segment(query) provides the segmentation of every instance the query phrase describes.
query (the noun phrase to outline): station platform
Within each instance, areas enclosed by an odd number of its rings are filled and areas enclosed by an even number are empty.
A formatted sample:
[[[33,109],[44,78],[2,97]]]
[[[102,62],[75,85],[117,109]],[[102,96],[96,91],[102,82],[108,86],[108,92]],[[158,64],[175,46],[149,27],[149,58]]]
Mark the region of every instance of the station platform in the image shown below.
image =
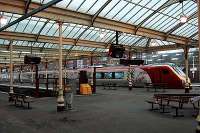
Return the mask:
[[[23,109],[19,107],[16,107],[8,102],[8,95],[5,93],[0,93],[0,133],[16,133],[16,131],[19,133],[42,133],[46,132],[53,133],[123,133],[167,133],[171,132],[184,133],[194,133],[196,128],[196,122],[194,117],[188,115],[184,117],[179,118],[175,118],[168,115],[153,112],[149,111],[149,105],[144,100],[152,96],[153,96],[154,92],[147,92],[145,88],[135,88],[131,91],[126,90],[123,88],[115,90],[104,90],[101,88],[97,88],[97,94],[89,96],[85,96],[75,95],[74,100],[74,110],[70,111],[58,112],[56,110],[56,97],[49,97],[37,98],[31,105],[32,109]],[[185,92],[182,90],[175,90],[180,92]],[[167,92],[174,91],[174,90],[167,90]]]
[[[17,93],[22,93],[26,95],[34,97],[35,95],[35,93],[36,87],[30,84],[26,84],[28,85],[13,85],[14,91]],[[55,91],[53,91],[53,88],[49,88],[47,92],[46,88],[42,87],[39,87],[39,95],[40,93],[39,97],[44,97],[55,96]],[[0,84],[0,91],[5,92],[9,92],[10,86],[9,84]]]

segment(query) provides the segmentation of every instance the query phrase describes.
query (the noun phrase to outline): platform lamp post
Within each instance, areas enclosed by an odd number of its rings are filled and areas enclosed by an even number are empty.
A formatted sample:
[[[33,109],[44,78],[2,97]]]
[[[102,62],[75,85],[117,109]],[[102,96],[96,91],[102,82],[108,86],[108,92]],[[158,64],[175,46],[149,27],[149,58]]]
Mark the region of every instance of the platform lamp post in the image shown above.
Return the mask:
[[[59,112],[64,111],[65,107],[63,95],[63,83],[62,79],[63,81],[62,74],[62,46],[63,48],[62,43],[62,22],[60,21],[58,22],[59,28],[59,87],[58,91],[57,104],[57,112]]]
[[[9,93],[14,93],[13,86],[13,44],[12,46],[13,41],[10,41],[10,89]]]
[[[94,72],[92,67],[91,70],[92,68],[91,73],[91,79],[90,83],[93,91],[94,91],[94,87],[93,84],[94,86],[93,82],[95,79],[94,78],[94,74],[93,76]],[[91,55],[90,60],[90,66],[93,66],[93,55]],[[96,88],[95,87],[95,89],[96,89]]]
[[[198,23],[198,36],[199,50],[199,81],[200,79],[200,0],[197,0],[198,14],[197,13]],[[196,133],[200,133],[200,107],[199,110],[198,115],[196,119],[196,120],[198,124],[196,128]]]
[[[48,96],[49,93],[48,88],[48,83],[49,85],[48,78],[48,60],[46,58],[45,65],[45,71],[46,85],[46,95]]]

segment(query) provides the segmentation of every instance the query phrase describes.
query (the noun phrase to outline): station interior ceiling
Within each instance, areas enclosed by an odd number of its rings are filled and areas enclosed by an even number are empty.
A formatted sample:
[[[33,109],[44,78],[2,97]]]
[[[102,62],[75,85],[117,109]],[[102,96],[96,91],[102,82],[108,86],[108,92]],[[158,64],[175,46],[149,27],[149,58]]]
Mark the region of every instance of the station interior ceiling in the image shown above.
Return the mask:
[[[58,22],[62,22],[63,58],[71,59],[71,58],[83,56],[100,56],[105,53],[111,44],[116,44],[116,31],[119,31],[119,44],[125,47],[126,51],[135,52],[148,52],[168,50],[198,47],[198,8],[196,0],[61,0],[55,4],[23,20],[17,21],[36,10],[45,6],[50,2],[54,2],[57,0],[0,0],[0,17],[1,21],[0,28],[0,61],[2,63],[10,58],[9,51],[11,43],[13,47],[13,62],[23,62],[24,55],[29,54],[33,54],[49,60],[58,59],[59,35],[59,27]],[[187,17],[187,22],[181,22],[180,20],[183,16]],[[6,26],[16,21],[16,23],[11,26],[7,27]]]

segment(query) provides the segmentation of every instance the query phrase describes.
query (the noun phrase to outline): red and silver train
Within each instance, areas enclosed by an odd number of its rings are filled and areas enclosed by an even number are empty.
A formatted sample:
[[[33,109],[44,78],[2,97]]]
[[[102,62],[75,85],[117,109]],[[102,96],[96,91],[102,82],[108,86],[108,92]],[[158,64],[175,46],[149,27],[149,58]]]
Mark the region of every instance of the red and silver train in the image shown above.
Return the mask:
[[[96,74],[97,82],[101,80],[108,80],[110,82],[115,82],[119,83],[119,80],[124,80],[128,81],[125,83],[128,84],[128,82],[130,75],[134,86],[143,86],[147,83],[163,83],[167,85],[166,87],[169,89],[183,89],[185,88],[186,80],[186,76],[184,72],[177,66],[174,64],[170,63],[168,64],[148,65],[134,66],[128,67],[130,66],[117,66],[107,67],[97,68],[96,70]],[[89,72],[89,74],[92,70],[92,68],[87,68],[89,69],[79,69],[81,70],[85,70]],[[191,83],[189,77],[188,80],[189,86]]]
[[[112,82],[118,84],[122,84],[126,86],[128,86],[128,80],[130,80],[130,76],[134,86],[143,86],[147,83],[164,83],[166,84],[168,89],[183,89],[185,88],[186,80],[186,76],[184,72],[177,66],[174,64],[159,64],[157,65],[151,65],[131,66],[132,67],[126,66],[113,66],[98,68],[96,68],[96,76],[97,82],[95,84],[100,85],[105,82]],[[94,69],[94,68],[90,67],[92,68],[86,68],[75,70],[63,70],[63,74],[65,78],[66,76],[67,78],[76,80],[79,79],[79,71],[83,70],[87,71],[88,77],[91,81],[92,77],[92,73]],[[40,77],[44,78],[47,73],[49,78],[53,78],[58,77],[58,71],[39,71],[39,77]],[[26,81],[31,80],[31,77],[34,77],[34,73],[28,72],[23,72],[25,73],[21,73],[21,80]],[[8,79],[8,74],[1,74],[1,79],[4,78]],[[14,73],[14,80],[17,80],[18,76],[19,73]],[[189,77],[188,80],[189,86],[191,83]]]

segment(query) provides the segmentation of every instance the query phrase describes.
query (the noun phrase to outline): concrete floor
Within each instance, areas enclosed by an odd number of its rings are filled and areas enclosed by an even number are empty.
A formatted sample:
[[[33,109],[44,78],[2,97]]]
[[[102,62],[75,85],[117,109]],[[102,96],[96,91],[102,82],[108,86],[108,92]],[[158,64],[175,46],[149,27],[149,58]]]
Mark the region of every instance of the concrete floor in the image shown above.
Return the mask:
[[[0,93],[0,133],[68,133],[173,133],[171,132],[180,133],[195,133],[196,123],[195,118],[191,116],[191,113],[183,117],[179,118],[175,118],[170,114],[163,114],[156,112],[149,111],[150,105],[144,102],[145,100],[150,98],[155,92],[148,92],[143,88],[132,89],[134,91],[129,91],[125,89],[120,88],[116,90],[103,90],[98,87],[96,95],[88,96],[75,96],[74,103],[74,111],[67,111],[60,113],[56,113],[56,98],[41,98],[35,99],[35,102],[31,104],[32,109],[23,109],[19,107],[16,107],[9,103],[8,102],[8,97],[6,94]],[[174,90],[167,90],[168,93]]]

